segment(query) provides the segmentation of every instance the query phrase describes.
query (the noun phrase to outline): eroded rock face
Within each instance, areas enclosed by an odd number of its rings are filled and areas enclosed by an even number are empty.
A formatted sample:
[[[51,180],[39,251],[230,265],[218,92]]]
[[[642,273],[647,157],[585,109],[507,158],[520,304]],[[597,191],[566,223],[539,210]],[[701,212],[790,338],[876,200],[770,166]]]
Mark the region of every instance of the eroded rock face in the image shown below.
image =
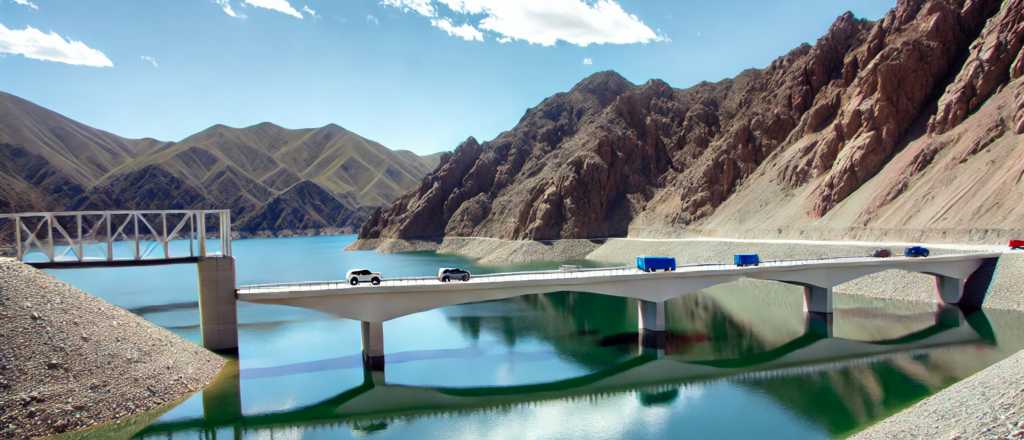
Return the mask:
[[[823,216],[879,171],[890,159],[911,126],[925,111],[930,98],[947,78],[991,11],[998,7],[999,1],[916,1],[903,1],[871,30],[867,43],[852,54],[864,68],[844,93],[838,116],[817,146],[814,175],[824,177],[813,193],[812,215]]]
[[[624,235],[636,218],[670,227],[686,227],[708,219],[750,179],[762,175],[789,191],[807,189],[806,214],[812,220],[826,215],[881,170],[910,139],[956,125],[998,88],[1024,73],[1020,40],[1021,0],[903,0],[879,22],[860,21],[847,12],[815,44],[798,47],[763,69],[750,69],[731,79],[677,90],[657,79],[635,86],[611,71],[590,76],[567,93],[557,94],[527,112],[515,128],[482,145],[471,139],[458,148],[418,189],[373,216],[359,235],[364,238],[438,238],[442,236],[488,236],[509,239],[579,238]],[[911,164],[923,171],[943,148],[938,142]],[[1019,133],[1024,127],[1024,116],[1017,116],[1010,125]],[[894,188],[890,197],[898,197],[902,189]]]
[[[965,63],[953,83],[949,85],[938,103],[938,111],[929,122],[929,131],[935,133],[944,133],[965,120],[969,114],[978,109],[998,88],[1003,86],[1011,76],[1015,78],[1021,77],[1024,60],[1024,0],[1009,0],[1004,2],[999,12],[985,26],[980,37],[972,43]]]

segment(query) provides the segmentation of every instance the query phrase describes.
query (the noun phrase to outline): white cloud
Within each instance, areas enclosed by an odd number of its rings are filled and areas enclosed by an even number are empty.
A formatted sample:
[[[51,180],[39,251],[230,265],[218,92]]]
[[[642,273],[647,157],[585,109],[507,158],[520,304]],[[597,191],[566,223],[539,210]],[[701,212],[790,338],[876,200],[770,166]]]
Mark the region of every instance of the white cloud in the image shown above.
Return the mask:
[[[582,60],[582,64],[585,65],[593,65],[593,61],[592,58],[588,57],[587,57]]]
[[[303,9],[304,12],[312,17],[318,17],[317,11],[316,11],[309,6],[304,4]]]
[[[40,8],[36,4],[29,0],[13,0],[14,3],[20,5],[28,7],[34,10],[38,10]]]
[[[469,24],[464,24],[456,26],[447,18],[431,19],[431,25],[445,31],[448,35],[458,37],[468,41],[484,41],[483,33],[475,27]]]
[[[141,60],[150,64],[155,68],[158,68],[159,66],[158,60],[155,57],[143,55],[144,56],[139,56]]]
[[[405,12],[414,11],[422,15],[429,17],[434,17],[436,13],[431,0],[380,0],[381,5],[393,7],[402,9]]]
[[[366,17],[366,22],[369,24],[375,25],[379,25],[380,23],[379,19],[373,15],[368,14]]]
[[[240,14],[235,11],[230,2],[230,0],[213,0],[214,3],[221,7],[222,11],[227,15],[234,18],[246,18],[245,14]]]
[[[500,0],[380,0],[381,5],[398,8],[406,12],[413,11],[430,18],[433,25],[453,35],[464,39],[471,34],[470,29],[477,32],[488,31],[493,33],[498,41],[503,43],[518,40],[550,47],[560,41],[584,47],[594,44],[629,44],[668,41],[666,37],[659,35],[636,16],[625,11],[616,0],[520,0],[516,1]],[[459,33],[450,32],[444,25],[445,19],[450,25],[453,19],[441,15],[438,5],[443,5],[447,10],[468,20],[478,21],[464,25]]]
[[[9,29],[0,23],[0,53],[18,54],[31,59],[94,67],[113,67],[112,61],[104,54],[98,50],[89,47],[81,41],[66,39],[55,32],[45,33],[30,26],[22,30]]]
[[[286,0],[243,0],[245,4],[278,12],[300,19],[303,19],[302,14],[297,10]]]

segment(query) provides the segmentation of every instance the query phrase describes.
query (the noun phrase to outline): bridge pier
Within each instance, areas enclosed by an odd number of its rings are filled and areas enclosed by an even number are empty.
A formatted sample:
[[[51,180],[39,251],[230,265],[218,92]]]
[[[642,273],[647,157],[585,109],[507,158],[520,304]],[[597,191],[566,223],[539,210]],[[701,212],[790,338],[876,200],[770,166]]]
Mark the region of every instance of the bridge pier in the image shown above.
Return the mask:
[[[362,351],[364,367],[372,371],[384,371],[383,325],[383,322],[375,322],[361,321]]]
[[[957,278],[935,275],[935,281],[938,295],[941,301],[946,304],[958,304],[963,297],[965,280]]]
[[[821,287],[813,285],[803,284],[804,292],[804,311],[810,314],[832,314],[834,309],[833,298],[833,291],[832,287]]]
[[[810,334],[825,339],[834,337],[834,329],[833,314],[829,313],[823,313],[809,312],[805,314],[805,333]]]
[[[661,348],[665,346],[667,330],[666,319],[666,311],[664,302],[655,302],[643,300],[638,300],[638,320],[641,346]]]
[[[386,385],[385,370],[382,363],[380,369],[374,369],[369,365],[364,362],[363,370],[364,378],[364,384],[375,386],[382,386]]]
[[[197,263],[199,294],[200,321],[203,345],[207,349],[218,352],[233,352],[237,353],[238,343],[237,315],[235,286],[236,286],[234,258],[229,256],[200,258]]]
[[[934,274],[937,292],[940,300],[946,304],[956,305],[969,310],[977,309],[981,307],[993,279],[998,260],[998,258],[987,258],[982,260],[981,264],[965,278]]]

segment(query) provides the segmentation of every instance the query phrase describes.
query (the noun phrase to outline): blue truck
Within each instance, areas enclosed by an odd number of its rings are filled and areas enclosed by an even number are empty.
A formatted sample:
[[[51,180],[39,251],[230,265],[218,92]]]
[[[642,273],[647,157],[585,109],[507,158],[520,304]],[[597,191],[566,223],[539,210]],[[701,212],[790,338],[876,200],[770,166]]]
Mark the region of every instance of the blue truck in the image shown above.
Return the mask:
[[[659,270],[668,271],[676,271],[676,261],[674,257],[652,256],[636,256],[636,265],[639,270],[647,272],[654,272]]]
[[[734,257],[734,264],[739,267],[752,266],[758,266],[760,263],[759,254],[735,254]]]

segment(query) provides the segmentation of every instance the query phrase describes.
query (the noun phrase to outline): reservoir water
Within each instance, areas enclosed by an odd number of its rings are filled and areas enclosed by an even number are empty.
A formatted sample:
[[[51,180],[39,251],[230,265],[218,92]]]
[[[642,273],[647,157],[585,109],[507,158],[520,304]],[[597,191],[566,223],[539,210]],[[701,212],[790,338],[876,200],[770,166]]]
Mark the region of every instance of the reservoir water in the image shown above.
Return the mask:
[[[395,319],[384,324],[385,372],[363,370],[359,323],[306,310],[239,303],[240,353],[206,390],[160,410],[91,432],[96,438],[256,438],[260,439],[415,438],[557,438],[580,439],[748,438],[812,439],[845,437],[1023,348],[1024,324],[1017,313],[993,311],[971,313],[930,305],[841,296],[831,323],[804,317],[799,289],[767,282],[739,282],[676,298],[668,304],[669,335],[663,349],[648,349],[638,344],[636,302],[584,292],[556,292],[513,299],[446,307]],[[353,236],[237,240],[233,245],[239,284],[340,279],[348,268],[367,267],[389,276],[434,275],[438,267],[458,266],[476,273],[553,268],[564,262],[501,267],[480,266],[465,258],[431,253],[385,254],[343,251]],[[134,268],[54,270],[48,272],[191,340],[199,341],[195,266],[191,265]]]

